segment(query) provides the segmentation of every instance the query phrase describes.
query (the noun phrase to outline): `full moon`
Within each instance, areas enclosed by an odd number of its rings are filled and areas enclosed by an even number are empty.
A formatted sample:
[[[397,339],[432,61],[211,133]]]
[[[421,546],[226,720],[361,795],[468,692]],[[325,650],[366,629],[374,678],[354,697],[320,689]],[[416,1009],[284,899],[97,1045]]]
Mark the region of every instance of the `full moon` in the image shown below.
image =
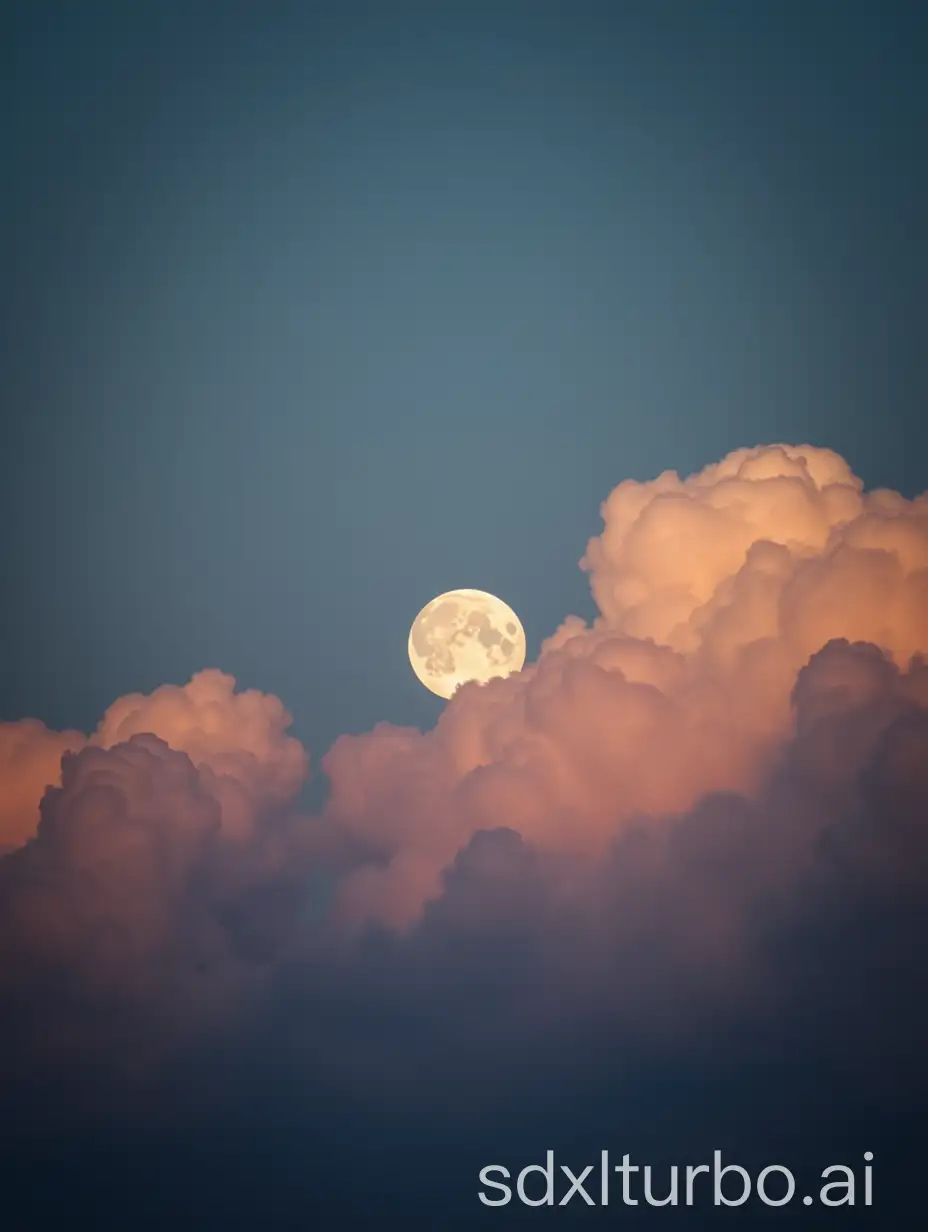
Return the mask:
[[[525,662],[526,644],[524,631],[518,618],[509,606],[493,595],[479,590],[460,589],[441,594],[422,608],[411,626],[408,642],[409,660],[420,682],[439,697],[450,698],[460,684],[470,681],[482,682],[520,670]]]

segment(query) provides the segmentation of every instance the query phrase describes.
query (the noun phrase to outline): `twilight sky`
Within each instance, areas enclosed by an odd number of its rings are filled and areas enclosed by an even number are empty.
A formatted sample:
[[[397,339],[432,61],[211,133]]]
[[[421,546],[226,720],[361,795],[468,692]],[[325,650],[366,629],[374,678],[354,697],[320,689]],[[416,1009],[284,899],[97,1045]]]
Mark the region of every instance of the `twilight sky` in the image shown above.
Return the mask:
[[[0,1030],[14,1139],[34,1201],[52,1143],[89,1228],[113,1218],[87,1164],[119,1143],[127,1202],[165,1182],[151,1228],[178,1224],[170,1195],[197,1194],[199,1227],[228,1226],[249,1206],[228,1179],[223,1135],[278,1195],[272,1210],[241,1180],[269,1228],[294,1226],[310,1198],[326,1211],[360,1168],[384,1213],[418,1227],[477,1226],[476,1171],[491,1158],[541,1157],[558,1133],[577,1163],[610,1145],[684,1160],[716,1148],[818,1161],[820,1143],[905,1154],[923,1068],[924,975],[911,953],[928,910],[928,686],[915,652],[928,652],[928,320],[927,17],[915,3],[780,1],[229,3],[8,3],[0,20],[0,89],[7,134],[0,199],[0,499],[7,541],[0,562],[0,851]],[[442,703],[420,687],[405,658],[409,622],[430,597],[457,586],[494,591],[520,613],[530,644],[526,677]],[[400,1125],[433,1181],[420,1193],[379,1150]],[[19,1102],[44,1114],[19,1136]],[[52,1196],[22,1227],[57,1219]],[[344,1226],[372,1227],[360,1197]],[[784,1091],[803,1104],[801,1132]],[[186,1142],[166,1173],[167,1144]]]
[[[113,697],[215,666],[286,698],[298,733],[314,750],[380,719],[429,724],[437,712],[403,661],[404,634],[421,604],[446,588],[471,585],[500,593],[520,612],[534,646],[570,611],[593,614],[577,561],[604,497],[620,479],[697,470],[735,447],[782,439],[835,448],[868,483],[913,494],[925,487],[925,233],[928,186],[923,147],[925,19],[914,6],[861,3],[293,4],[87,3],[11,6],[5,18],[2,80],[8,132],[4,194],[3,429],[0,487],[14,537],[3,563],[5,656],[0,712],[66,727],[92,725]]]

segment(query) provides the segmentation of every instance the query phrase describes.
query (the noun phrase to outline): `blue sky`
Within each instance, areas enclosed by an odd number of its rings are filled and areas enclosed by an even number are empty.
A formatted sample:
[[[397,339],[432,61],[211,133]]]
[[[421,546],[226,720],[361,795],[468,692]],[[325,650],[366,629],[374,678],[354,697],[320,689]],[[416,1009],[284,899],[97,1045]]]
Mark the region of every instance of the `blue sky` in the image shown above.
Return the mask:
[[[286,700],[299,735],[317,756],[340,731],[368,729],[377,719],[428,726],[438,712],[405,663],[406,629],[423,602],[451,586],[497,591],[521,614],[532,651],[568,612],[593,613],[578,557],[599,526],[597,505],[620,479],[697,469],[737,446],[781,440],[831,446],[873,487],[924,488],[925,300],[924,20],[914,7],[850,3],[315,5],[120,5],[89,1],[75,9],[13,5],[5,19],[2,85],[11,121],[3,215],[6,250],[1,481],[7,530],[0,714],[90,728],[113,697],[215,666]]]

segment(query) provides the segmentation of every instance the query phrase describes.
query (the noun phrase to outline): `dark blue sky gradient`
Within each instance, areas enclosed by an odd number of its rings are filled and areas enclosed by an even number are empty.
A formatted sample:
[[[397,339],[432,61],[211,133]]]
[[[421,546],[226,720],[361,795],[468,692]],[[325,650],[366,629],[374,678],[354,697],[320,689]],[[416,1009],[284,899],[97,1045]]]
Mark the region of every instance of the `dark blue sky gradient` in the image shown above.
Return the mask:
[[[598,524],[598,503],[620,479],[696,469],[738,446],[780,440],[830,445],[871,485],[918,492],[928,485],[926,407],[926,19],[921,5],[848,2],[313,4],[84,3],[6,5],[0,29],[0,82],[5,120],[0,490],[7,544],[2,561],[0,718],[39,717],[51,725],[90,728],[113,698],[215,666],[284,699],[315,759],[339,732],[365,730],[379,719],[429,726],[439,711],[409,671],[404,640],[416,610],[438,591],[463,584],[499,592],[524,618],[532,654],[567,612],[593,613],[578,559]]]

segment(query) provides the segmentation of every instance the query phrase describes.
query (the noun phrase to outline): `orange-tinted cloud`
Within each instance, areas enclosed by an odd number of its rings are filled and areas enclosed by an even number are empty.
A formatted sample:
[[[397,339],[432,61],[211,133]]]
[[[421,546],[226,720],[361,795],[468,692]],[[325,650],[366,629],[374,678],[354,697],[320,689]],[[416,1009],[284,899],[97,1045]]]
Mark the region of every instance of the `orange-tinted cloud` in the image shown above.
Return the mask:
[[[890,492],[869,492],[835,453],[814,447],[771,446],[740,450],[688,479],[669,472],[648,483],[625,481],[603,502],[603,532],[589,543],[583,559],[601,614],[590,628],[572,616],[544,643],[539,660],[508,679],[460,688],[429,733],[382,723],[366,735],[340,737],[321,761],[332,788],[323,813],[310,827],[287,832],[305,860],[340,849],[351,866],[336,888],[336,911],[350,926],[374,920],[409,929],[442,888],[442,874],[480,831],[507,827],[538,849],[569,859],[602,858],[616,837],[640,818],[684,814],[709,792],[734,792],[757,799],[793,731],[796,677],[813,654],[834,637],[873,643],[883,671],[905,667],[911,654],[928,649],[928,497],[910,501]],[[260,819],[290,806],[308,769],[306,752],[288,732],[290,717],[277,699],[252,690],[236,693],[232,677],[205,670],[186,683],[120,699],[111,706],[88,743],[109,749],[141,733],[152,733],[188,756],[220,808],[222,835],[248,848]],[[21,842],[35,819],[41,787],[54,780],[57,753],[83,739],[13,723],[2,736],[8,749],[16,739],[30,754],[11,762],[7,832]],[[291,859],[278,833],[266,869]]]
[[[292,804],[308,763],[281,704],[215,672],[114,703],[91,738],[50,733],[36,724],[8,725],[2,739],[34,753],[7,758],[17,837],[26,837],[59,748],[73,746],[58,784],[44,795],[36,838],[0,859],[0,1083],[32,1108],[53,1075],[89,1075],[83,1089],[94,1108],[108,1089],[118,1097],[127,1071],[159,1088],[177,1064],[182,1093],[205,1071],[215,1093],[244,1080],[248,1114],[270,1064],[296,1093],[300,1116],[325,1091],[333,1108],[401,1108],[412,1090],[446,1120],[446,1092],[489,1122],[501,1089],[538,1091],[539,1072],[558,1100],[571,1097],[580,1071],[594,1095],[609,1068],[703,1063],[713,1079],[733,1040],[751,1040],[746,1060],[827,1066],[856,1096],[903,1084],[921,1108],[928,1001],[920,949],[928,898],[928,665],[908,651],[924,646],[925,504],[863,491],[833,455],[777,449],[744,453],[690,480],[641,485],[632,492],[665,556],[659,565],[621,545],[638,534],[632,522],[594,565],[626,595],[633,579],[638,609],[608,606],[591,628],[569,617],[521,674],[458,691],[430,732],[381,723],[366,735],[341,737],[322,759],[332,790],[318,814],[303,817]],[[703,503],[731,541],[718,551],[691,530],[670,529]],[[781,481],[785,481],[783,532],[776,541]]]
[[[46,787],[59,782],[62,755],[67,751],[80,749],[87,740],[83,734],[75,731],[53,732],[38,720],[0,723],[0,851],[20,846],[34,833],[39,819],[39,803]]]
[[[111,704],[91,737],[75,731],[57,733],[32,720],[0,724],[0,848],[19,846],[36,831],[40,800],[46,788],[60,783],[62,753],[90,745],[106,749],[140,734],[154,734],[175,750],[184,751],[201,771],[221,804],[223,835],[231,839],[247,839],[258,815],[289,803],[297,793],[309,770],[309,757],[298,740],[287,732],[292,719],[277,698],[252,689],[236,692],[234,677],[215,670],[203,670],[183,686],[163,685],[150,695],[130,694]]]
[[[111,704],[92,739],[105,748],[141,733],[154,733],[172,748],[184,751],[210,782],[222,805],[223,832],[226,837],[246,837],[260,812],[289,802],[296,795],[309,770],[308,756],[299,741],[287,731],[293,719],[276,697],[252,689],[236,692],[234,678],[218,670],[203,670],[182,687],[165,684],[149,695],[131,694]]]
[[[328,815],[355,834],[379,838],[386,858],[357,872],[341,890],[347,918],[371,916],[409,925],[428,897],[440,891],[440,871],[476,830],[511,826],[532,842],[563,851],[600,851],[622,824],[637,816],[686,810],[705,792],[732,790],[753,793],[761,786],[793,721],[790,702],[796,673],[831,638],[872,642],[903,667],[914,653],[928,650],[928,496],[910,502],[888,491],[867,493],[843,460],[831,451],[810,447],[772,446],[740,450],[686,480],[669,471],[650,483],[622,482],[602,505],[604,531],[589,543],[583,561],[601,614],[591,629],[572,616],[545,642],[539,661],[510,679],[458,690],[431,733],[403,732],[383,724],[372,735],[341,738],[322,761],[333,785]]]

